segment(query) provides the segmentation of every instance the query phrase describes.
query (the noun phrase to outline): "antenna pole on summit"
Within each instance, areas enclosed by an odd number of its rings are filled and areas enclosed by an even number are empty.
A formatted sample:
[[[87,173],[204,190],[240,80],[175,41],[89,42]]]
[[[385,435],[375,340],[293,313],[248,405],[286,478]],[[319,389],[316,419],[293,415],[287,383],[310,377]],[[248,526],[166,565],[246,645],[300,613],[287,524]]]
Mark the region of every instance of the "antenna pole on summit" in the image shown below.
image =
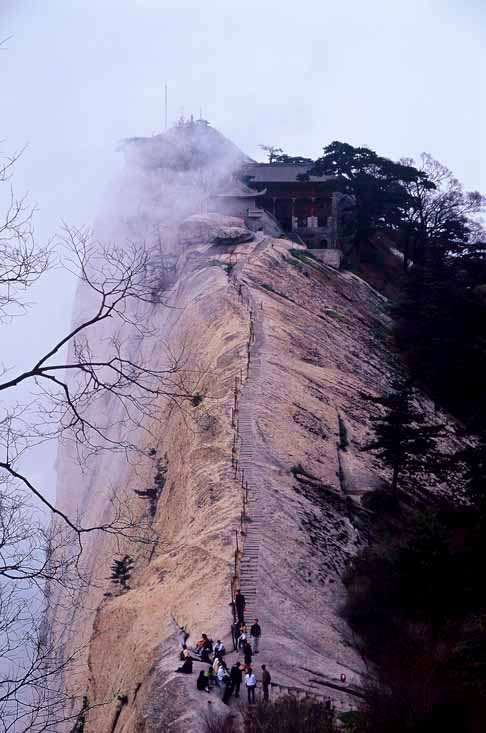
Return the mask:
[[[167,84],[165,84],[165,130],[167,130],[168,118],[168,91]]]

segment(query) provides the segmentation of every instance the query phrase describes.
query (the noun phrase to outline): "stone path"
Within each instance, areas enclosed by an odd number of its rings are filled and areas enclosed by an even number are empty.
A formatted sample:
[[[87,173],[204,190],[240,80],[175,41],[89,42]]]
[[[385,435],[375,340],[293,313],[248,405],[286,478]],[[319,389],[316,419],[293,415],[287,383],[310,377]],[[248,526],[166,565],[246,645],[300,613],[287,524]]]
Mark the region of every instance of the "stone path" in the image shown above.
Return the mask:
[[[252,622],[255,617],[260,618],[258,612],[259,561],[261,533],[265,519],[263,489],[259,476],[258,434],[256,420],[261,393],[260,385],[264,369],[264,348],[263,311],[247,284],[244,284],[244,296],[248,301],[253,314],[254,339],[251,345],[250,365],[247,379],[241,390],[239,404],[239,433],[240,441],[239,462],[240,468],[244,473],[244,479],[248,484],[248,502],[247,511],[248,519],[246,523],[244,540],[240,563],[240,589],[246,600],[245,621]],[[260,251],[267,243],[264,239],[256,245]],[[240,275],[244,267],[239,268]]]
[[[259,593],[262,581],[260,564],[263,536],[272,517],[272,506],[269,501],[272,491],[269,479],[262,479],[262,469],[267,465],[268,454],[259,432],[257,418],[268,393],[264,386],[272,379],[272,365],[268,362],[264,324],[265,312],[262,308],[257,288],[253,289],[244,279],[245,260],[235,267],[234,277],[237,283],[243,286],[243,298],[253,315],[253,340],[250,353],[250,364],[247,380],[241,388],[239,398],[239,469],[244,472],[244,480],[248,485],[247,519],[240,558],[240,589],[246,600],[245,621],[250,624],[258,617],[264,629],[266,620],[259,605]],[[332,699],[337,709],[349,709],[356,706],[349,699],[349,695],[359,695],[349,688],[325,677],[318,672],[313,672],[314,679],[306,683],[306,674],[302,681],[305,687],[300,687],[277,684],[272,687],[272,698],[287,694],[306,697],[313,696],[317,699]],[[271,239],[261,238],[253,251],[261,252],[271,245]],[[347,699],[342,699],[335,691],[346,693]],[[319,695],[316,684],[324,688]]]
[[[242,554],[240,564],[240,588],[246,600],[246,619],[251,620],[257,615],[257,595],[258,585],[260,540],[264,518],[262,493],[258,475],[256,436],[256,411],[258,399],[258,381],[261,369],[261,347],[263,339],[261,321],[255,317],[255,340],[252,346],[251,353],[250,367],[247,380],[241,391],[240,398],[239,424],[240,446],[240,467],[244,474],[244,479],[248,486],[248,502],[247,511],[248,519],[246,523]]]

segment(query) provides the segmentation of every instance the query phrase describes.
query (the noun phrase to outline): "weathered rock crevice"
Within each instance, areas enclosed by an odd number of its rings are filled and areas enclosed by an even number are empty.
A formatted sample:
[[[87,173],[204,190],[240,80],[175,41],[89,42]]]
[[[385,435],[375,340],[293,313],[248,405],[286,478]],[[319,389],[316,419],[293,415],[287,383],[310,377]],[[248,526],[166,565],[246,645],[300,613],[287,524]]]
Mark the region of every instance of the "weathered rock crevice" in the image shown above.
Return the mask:
[[[130,545],[102,535],[89,539],[85,554],[86,567],[95,581],[74,609],[59,610],[52,620],[53,631],[71,649],[75,644],[86,649],[77,674],[66,677],[69,688],[99,705],[87,715],[92,730],[122,733],[154,733],[165,729],[196,732],[206,702],[195,689],[195,679],[176,674],[178,637],[172,618],[189,630],[191,642],[203,631],[231,646],[229,631],[235,531],[240,528],[241,482],[235,479],[234,381],[244,382],[238,397],[240,441],[235,449],[249,485],[246,574],[240,576],[253,589],[248,610],[259,617],[264,632],[258,662],[269,663],[275,683],[317,691],[326,684],[338,706],[350,706],[353,694],[337,682],[344,669],[352,689],[358,691],[366,670],[339,612],[343,599],[341,576],[345,564],[362,541],[358,520],[362,496],[381,479],[373,457],[358,450],[366,439],[368,406],[359,394],[381,392],[393,377],[395,366],[389,355],[389,321],[382,298],[358,279],[318,263],[303,270],[289,263],[288,252],[293,243],[256,236],[252,242],[234,243],[230,252],[216,252],[200,220],[185,229],[185,248],[177,264],[177,279],[170,293],[170,309],[155,305],[153,313],[160,337],[176,353],[183,349],[189,382],[201,399],[182,406],[162,405],[163,419],[151,428],[156,440],[141,446],[148,457],[135,466],[109,456],[92,467],[89,483],[64,451],[59,458],[59,500],[71,509],[84,500],[87,520],[106,513],[109,499],[105,479],[108,472],[132,498],[134,511],[148,514],[153,537],[147,545]],[[114,597],[103,597],[112,588],[106,579],[112,559],[118,553],[134,556],[133,572],[128,591]]]

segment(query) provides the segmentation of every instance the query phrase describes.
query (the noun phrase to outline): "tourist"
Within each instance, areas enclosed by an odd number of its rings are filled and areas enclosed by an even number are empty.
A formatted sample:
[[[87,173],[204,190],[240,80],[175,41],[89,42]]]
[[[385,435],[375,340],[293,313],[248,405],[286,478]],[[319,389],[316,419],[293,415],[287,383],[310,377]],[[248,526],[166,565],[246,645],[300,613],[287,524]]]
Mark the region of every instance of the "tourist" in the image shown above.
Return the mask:
[[[211,661],[209,649],[206,647],[204,647],[200,655],[200,661],[205,662],[203,663],[211,664]]]
[[[217,673],[217,675],[219,682],[223,681],[224,677],[228,676],[228,672],[226,664],[223,660],[219,665]]]
[[[250,629],[250,634],[253,641],[253,654],[257,654],[259,650],[259,643],[261,635],[261,628],[258,622],[258,618],[255,618],[253,623]]]
[[[223,643],[219,638],[214,646],[214,650],[215,654],[219,655],[224,656],[225,652],[225,647]]]
[[[193,670],[193,661],[190,657],[185,659],[181,667],[180,667],[175,671],[180,673],[191,674]]]
[[[233,682],[230,676],[228,675],[223,679],[224,691],[222,701],[224,704],[228,704],[229,699],[231,696],[233,689]]]
[[[227,683],[230,679],[227,668],[226,663],[222,662],[219,667],[217,675],[218,682],[223,694],[223,698],[226,690]]]
[[[247,688],[248,700],[248,704],[256,704],[255,694],[256,682],[256,678],[250,666],[245,676],[245,683]]]
[[[271,681],[271,676],[267,669],[265,664],[261,665],[262,673],[262,681],[263,697],[264,701],[269,701],[269,689]]]
[[[235,599],[234,601],[238,619],[239,623],[244,623],[245,600],[244,596],[238,588],[235,594]]]
[[[244,661],[247,668],[251,667],[252,659],[252,652],[250,644],[246,642],[245,641],[243,649],[244,657]]]
[[[240,625],[240,634],[238,640],[238,649],[242,649],[248,637],[248,629],[245,623],[241,624]]]
[[[209,645],[209,640],[206,634],[203,633],[200,640],[197,641],[195,647],[197,653],[201,653],[203,649],[208,647]]]
[[[200,691],[205,691],[209,693],[210,691],[209,689],[207,676],[203,669],[201,670],[197,679],[197,689]]]
[[[178,637],[180,640],[181,646],[184,646],[187,641],[188,637],[189,639],[189,634],[186,629],[184,625],[180,626],[179,627]]]
[[[189,650],[187,649],[187,645],[184,643],[182,646],[182,648],[180,654],[180,661],[184,661],[185,659],[189,658],[190,654]]]
[[[208,669],[207,673],[208,681],[208,686],[210,689],[213,685],[219,687],[219,681],[217,676],[214,671],[214,669],[211,665]]]
[[[231,692],[234,692],[235,699],[239,697],[240,687],[242,680],[242,672],[240,662],[238,661],[232,667],[230,672],[231,684],[232,682],[231,688]]]
[[[240,623],[236,620],[232,625],[232,634],[234,650],[238,650],[238,642],[240,634]]]

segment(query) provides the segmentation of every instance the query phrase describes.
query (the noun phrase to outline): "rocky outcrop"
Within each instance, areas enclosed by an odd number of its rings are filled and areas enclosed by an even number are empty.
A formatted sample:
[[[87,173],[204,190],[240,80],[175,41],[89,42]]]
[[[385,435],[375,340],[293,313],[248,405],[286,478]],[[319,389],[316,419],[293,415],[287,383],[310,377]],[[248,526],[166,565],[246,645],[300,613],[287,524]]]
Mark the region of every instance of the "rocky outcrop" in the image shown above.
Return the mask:
[[[73,512],[83,502],[86,523],[108,513],[114,485],[119,496],[127,496],[137,517],[148,509],[139,492],[153,485],[159,457],[164,457],[164,484],[150,520],[151,531],[140,544],[101,535],[89,539],[84,555],[85,571],[92,584],[71,604],[58,593],[51,627],[64,650],[82,649],[76,670],[65,675],[68,688],[97,706],[87,714],[91,730],[118,733],[154,733],[158,731],[198,731],[208,700],[195,690],[195,678],[176,674],[179,625],[187,627],[192,643],[203,631],[230,644],[230,605],[236,536],[245,549],[238,572],[243,591],[251,592],[251,612],[257,614],[264,631],[257,665],[267,662],[275,683],[330,695],[339,707],[353,706],[366,671],[339,610],[344,598],[341,576],[346,563],[362,544],[366,511],[361,504],[362,496],[385,479],[377,460],[360,450],[367,438],[369,407],[362,394],[383,392],[398,368],[390,346],[390,322],[385,299],[357,277],[309,259],[305,262],[290,256],[291,242],[261,237],[236,247],[237,264],[226,274],[227,255],[214,253],[215,232],[235,225],[219,217],[196,216],[185,222],[180,231],[181,243],[200,246],[197,258],[182,250],[177,268],[178,278],[164,305],[153,305],[150,315],[163,343],[184,356],[185,385],[199,398],[192,403],[161,405],[162,417],[151,427],[152,439],[140,445],[147,457],[132,464],[119,457],[97,458],[89,473],[81,473],[64,448],[59,457],[59,503]],[[117,596],[107,578],[112,559],[126,553],[135,559],[129,591]],[[247,519],[241,535],[242,484],[248,483]],[[235,471],[232,453],[246,477]],[[214,709],[222,704],[212,695]]]
[[[209,214],[199,214],[188,217],[180,226],[178,232],[178,237],[180,245],[185,246],[197,245],[198,246],[213,243],[219,245],[226,245],[238,244],[248,242],[253,240],[254,234],[247,229],[243,220],[236,217],[223,216],[218,214]]]

